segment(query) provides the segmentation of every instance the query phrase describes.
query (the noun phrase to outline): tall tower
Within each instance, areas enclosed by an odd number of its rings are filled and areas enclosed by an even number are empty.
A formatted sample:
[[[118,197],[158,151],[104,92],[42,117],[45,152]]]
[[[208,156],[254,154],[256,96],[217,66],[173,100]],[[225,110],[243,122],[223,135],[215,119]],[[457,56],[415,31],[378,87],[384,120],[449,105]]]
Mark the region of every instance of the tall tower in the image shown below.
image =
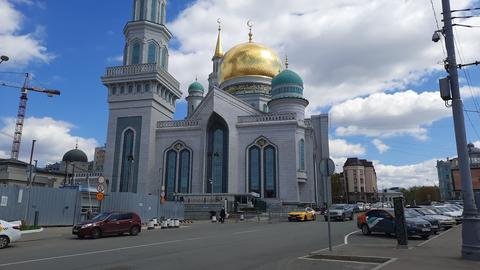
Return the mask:
[[[224,55],[222,48],[221,31],[221,24],[220,19],[217,20],[218,26],[218,33],[216,46],[213,58],[212,59],[213,65],[213,69],[212,73],[209,74],[209,80],[208,78],[209,84],[209,91],[213,90],[214,87],[218,87],[219,85],[219,73],[220,65]]]
[[[179,89],[179,83],[173,76],[168,73],[168,43],[172,35],[165,25],[166,19],[166,0],[133,0],[133,11],[132,20],[128,22],[124,28],[125,42],[123,62],[123,66],[107,67],[105,75],[101,78],[108,91],[109,114],[104,175],[109,181],[109,190],[115,192],[158,193],[158,186],[155,168],[155,137],[156,123],[160,121],[171,120],[175,111],[175,101],[183,95]]]

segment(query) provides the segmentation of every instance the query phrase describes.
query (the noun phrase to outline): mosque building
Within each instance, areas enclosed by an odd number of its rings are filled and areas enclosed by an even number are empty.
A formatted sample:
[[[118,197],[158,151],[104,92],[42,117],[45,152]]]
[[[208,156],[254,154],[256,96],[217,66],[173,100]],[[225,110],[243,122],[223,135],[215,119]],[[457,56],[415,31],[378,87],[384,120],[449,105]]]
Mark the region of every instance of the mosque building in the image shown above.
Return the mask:
[[[166,0],[133,0],[133,19],[127,23],[124,29],[125,41],[123,66],[108,67],[102,81],[108,90],[109,113],[104,174],[110,180],[109,191],[162,195],[167,200],[171,200],[180,194],[184,196],[199,194],[253,194],[269,203],[324,203],[324,187],[327,179],[320,171],[321,161],[329,158],[328,137],[328,115],[322,114],[305,118],[305,108],[310,104],[304,96],[304,83],[301,77],[288,67],[288,58],[283,65],[276,52],[267,46],[254,42],[251,27],[246,42],[237,45],[227,51],[223,51],[220,25],[212,60],[213,68],[208,80],[209,84],[207,88],[196,80],[188,87],[187,106],[187,117],[183,120],[173,120],[176,102],[182,95],[179,82],[168,71],[169,54],[168,43],[172,36],[166,25]]]

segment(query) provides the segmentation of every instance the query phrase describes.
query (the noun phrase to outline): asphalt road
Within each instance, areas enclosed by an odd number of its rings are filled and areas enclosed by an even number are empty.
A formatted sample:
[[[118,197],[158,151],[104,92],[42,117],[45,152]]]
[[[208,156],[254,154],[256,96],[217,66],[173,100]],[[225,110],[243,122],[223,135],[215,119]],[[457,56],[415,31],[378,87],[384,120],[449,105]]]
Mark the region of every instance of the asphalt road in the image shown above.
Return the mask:
[[[122,236],[108,237],[95,240],[86,239],[80,240],[69,234],[68,228],[45,239],[26,239],[0,251],[0,269],[107,269],[125,270],[134,269],[287,269],[301,269],[316,268],[313,261],[302,260],[297,258],[314,251],[328,247],[327,223],[322,221],[313,222],[245,223],[231,223],[221,224],[201,223],[191,224],[179,229],[143,231],[139,236]],[[345,235],[357,229],[354,221],[332,222],[332,245],[343,244]]]

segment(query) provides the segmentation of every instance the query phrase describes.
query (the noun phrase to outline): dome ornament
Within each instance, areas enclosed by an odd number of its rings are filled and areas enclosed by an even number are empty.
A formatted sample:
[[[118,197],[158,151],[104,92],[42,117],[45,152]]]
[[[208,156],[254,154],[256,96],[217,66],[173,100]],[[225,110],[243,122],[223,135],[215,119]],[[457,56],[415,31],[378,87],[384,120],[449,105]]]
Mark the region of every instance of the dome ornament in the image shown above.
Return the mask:
[[[219,33],[221,30],[221,18],[218,18],[217,20],[218,28]]]
[[[249,26],[249,35],[248,33],[249,37],[249,41],[251,44],[252,40],[252,35],[253,37],[252,30],[253,22],[250,21],[252,20],[248,20],[247,23],[248,28]]]
[[[286,55],[285,60],[285,69],[288,69],[289,62],[288,61],[288,55]]]

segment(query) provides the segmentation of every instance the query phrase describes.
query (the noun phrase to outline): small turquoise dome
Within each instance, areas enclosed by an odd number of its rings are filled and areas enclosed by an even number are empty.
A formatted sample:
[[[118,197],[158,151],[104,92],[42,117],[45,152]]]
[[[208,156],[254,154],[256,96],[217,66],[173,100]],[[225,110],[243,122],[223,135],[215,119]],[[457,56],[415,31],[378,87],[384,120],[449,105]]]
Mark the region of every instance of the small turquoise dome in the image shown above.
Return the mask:
[[[195,91],[197,91],[204,92],[204,88],[203,87],[199,82],[196,81],[192,83],[188,88],[188,92]]]
[[[281,72],[276,76],[272,80],[271,86],[272,88],[271,93],[272,99],[291,98],[298,98],[303,99],[303,81],[300,76],[296,73],[290,70],[286,69]]]
[[[279,85],[292,84],[298,85],[302,87],[303,89],[303,81],[300,76],[296,73],[290,70],[286,69],[281,72],[276,76],[272,79],[272,88]]]

